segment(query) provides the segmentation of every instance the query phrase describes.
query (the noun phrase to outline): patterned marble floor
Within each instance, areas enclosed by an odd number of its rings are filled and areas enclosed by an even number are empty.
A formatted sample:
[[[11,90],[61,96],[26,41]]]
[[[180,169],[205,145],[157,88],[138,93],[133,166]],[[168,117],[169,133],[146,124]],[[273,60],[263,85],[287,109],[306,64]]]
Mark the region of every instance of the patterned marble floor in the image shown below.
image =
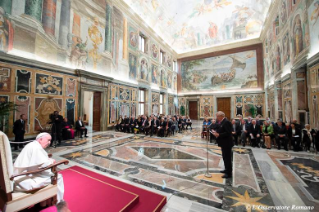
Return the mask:
[[[225,180],[219,172],[224,167],[220,148],[211,144],[207,145],[206,140],[200,138],[199,130],[194,129],[168,138],[162,138],[128,134],[111,131],[92,133],[89,138],[69,141],[56,148],[49,148],[48,152],[53,153],[53,157],[57,160],[66,158],[70,160],[69,166],[78,165],[108,176],[166,195],[168,199],[168,205],[162,210],[168,212],[185,211],[282,211],[277,206],[291,206],[295,205],[299,207],[312,206],[319,209],[318,199],[319,171],[319,156],[305,153],[296,153],[273,150],[242,148],[233,148],[233,178]],[[209,170],[213,177],[208,179],[204,176],[207,166],[207,155]],[[257,209],[259,207],[269,207],[268,210]]]

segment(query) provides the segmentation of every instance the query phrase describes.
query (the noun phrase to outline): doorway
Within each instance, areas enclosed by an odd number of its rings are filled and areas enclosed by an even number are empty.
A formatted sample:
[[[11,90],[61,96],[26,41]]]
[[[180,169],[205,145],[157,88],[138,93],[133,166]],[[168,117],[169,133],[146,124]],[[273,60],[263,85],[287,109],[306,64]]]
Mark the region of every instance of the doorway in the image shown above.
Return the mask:
[[[229,121],[231,117],[231,98],[229,97],[227,98],[217,98],[217,111],[221,111],[225,113],[225,116]]]
[[[199,119],[198,118],[197,102],[198,101],[189,101],[189,115],[190,119],[195,120]]]
[[[101,92],[84,91],[83,110],[83,121],[86,125],[88,129],[88,131],[100,131],[100,127],[101,109]]]

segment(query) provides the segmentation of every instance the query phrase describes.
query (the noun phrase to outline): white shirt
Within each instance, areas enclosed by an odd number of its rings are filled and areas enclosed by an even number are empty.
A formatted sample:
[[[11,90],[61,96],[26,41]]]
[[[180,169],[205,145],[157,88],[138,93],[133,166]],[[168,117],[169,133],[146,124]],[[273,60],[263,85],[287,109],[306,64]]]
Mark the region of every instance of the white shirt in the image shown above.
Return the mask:
[[[82,126],[82,123],[80,119],[79,121],[79,125]]]

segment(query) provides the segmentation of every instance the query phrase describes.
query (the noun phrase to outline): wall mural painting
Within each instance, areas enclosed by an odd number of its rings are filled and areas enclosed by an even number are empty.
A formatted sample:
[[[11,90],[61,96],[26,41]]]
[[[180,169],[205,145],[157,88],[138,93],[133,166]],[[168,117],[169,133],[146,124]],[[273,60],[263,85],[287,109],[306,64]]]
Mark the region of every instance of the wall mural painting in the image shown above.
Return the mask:
[[[133,54],[130,51],[129,56],[129,78],[135,80],[137,79],[137,56]]]
[[[136,103],[132,102],[131,105],[131,111],[130,115],[136,117],[136,109],[137,111]]]
[[[136,89],[132,89],[131,92],[131,96],[132,94],[131,99],[133,101],[138,101],[138,90]]]
[[[306,96],[307,98],[306,89],[306,85],[305,80],[301,80],[303,81],[297,81],[297,85],[298,105],[298,110],[307,110],[307,101]]]
[[[118,100],[118,94],[117,90],[118,92],[118,87],[113,85],[112,84],[110,90],[109,88],[110,92],[110,96],[111,100]]]
[[[6,52],[12,50],[13,46],[14,34],[14,29],[13,24],[9,18],[8,15],[2,7],[0,7],[0,47],[0,51]]]
[[[31,77],[32,73],[28,71],[24,70],[16,70],[16,92],[21,93],[30,93],[31,91]]]
[[[75,122],[75,100],[73,99],[66,99],[66,116],[70,124],[74,126]]]
[[[173,64],[172,60],[172,56],[167,54],[166,59],[166,65],[170,70],[172,67],[172,62]]]
[[[288,64],[290,61],[290,45],[288,32],[287,32],[284,37],[283,40],[283,59],[284,65]]]
[[[282,89],[278,89],[277,91],[278,103],[278,110],[282,110],[283,109],[282,104],[283,100],[282,102],[283,98],[282,100]]]
[[[31,104],[31,97],[25,96],[15,96],[14,103],[15,101],[15,104],[19,105],[18,109],[14,114],[14,120],[20,119],[20,115],[23,114],[25,114],[27,118],[26,125],[26,132],[30,132],[30,113],[29,115]]]
[[[161,72],[161,87],[162,87],[166,88],[167,86],[167,78],[166,73],[164,69],[162,69]]]
[[[121,114],[123,118],[125,115],[128,117],[130,116],[130,105],[129,103],[119,102],[119,109],[118,111],[120,116]]]
[[[187,4],[182,0],[177,0],[173,1],[169,0],[138,1],[134,0],[125,0],[126,3],[151,27],[178,53],[227,43],[249,38],[254,38],[259,36],[263,23],[271,1],[270,0],[258,1],[259,2],[239,0],[233,1],[228,0],[218,1],[209,0],[201,1],[188,1]],[[179,11],[177,15],[176,11]],[[224,17],[222,19],[218,17]]]
[[[286,0],[282,0],[281,3],[281,8],[280,12],[281,11],[280,15],[281,21],[281,23],[280,23],[282,26],[286,23],[288,15],[287,12],[288,12],[287,8],[287,4]]]
[[[148,81],[149,73],[149,65],[147,59],[142,57],[143,58],[140,58],[139,72],[139,76],[141,80],[143,80]]]
[[[136,50],[138,45],[138,31],[134,28],[131,26],[130,25],[128,30],[129,32],[129,47],[134,50]]]
[[[319,1],[317,0],[316,0],[312,2],[308,9],[308,16],[310,32],[311,51],[315,53],[316,53],[319,45],[319,36],[318,38],[319,32]]]
[[[130,89],[121,87],[119,89],[119,99],[122,100],[126,100],[124,101],[130,100]]]
[[[76,93],[76,79],[70,78],[67,79],[66,88],[66,96],[73,97],[75,97]]]
[[[159,108],[158,104],[152,104],[152,115],[153,113],[156,117],[159,113]]]
[[[281,51],[279,46],[277,46],[276,57],[276,67],[277,67],[276,71],[280,71],[281,69]]]
[[[291,88],[291,84],[289,83],[285,85],[284,85],[283,89],[284,109],[284,114],[285,120],[286,122],[290,122],[292,119],[292,102],[291,98],[292,98]]]
[[[167,88],[170,88],[171,90],[172,86],[172,74],[173,73],[169,72],[167,74]]]
[[[254,50],[252,51],[248,51],[225,55],[190,61],[182,62],[181,68],[182,78],[182,92],[191,91],[204,91],[226,89],[254,88],[258,87],[257,78],[257,66],[256,51]]]
[[[152,96],[152,103],[159,103],[159,94],[157,93],[153,93]]]
[[[153,43],[151,46],[151,55],[153,59],[158,60],[159,56],[159,48],[157,44]]]
[[[152,64],[151,68],[152,74],[152,83],[153,83],[158,85],[160,80],[160,73],[157,65],[153,64]]]
[[[110,101],[109,114],[109,123],[115,124],[117,121],[117,102],[113,101],[111,103]]]
[[[113,15],[112,13],[113,22],[113,61],[116,66],[118,68],[119,60],[123,58],[123,27],[124,19],[123,14],[117,7],[113,7]]]
[[[303,32],[302,24],[300,16],[300,14],[298,14],[293,20],[292,26],[293,28],[293,44],[292,42],[293,50],[293,54],[295,57],[302,51],[304,47],[303,42],[304,37]]]
[[[34,93],[41,94],[58,95],[62,95],[63,78],[50,75],[36,73],[36,92]]]
[[[34,131],[38,131],[42,129],[47,129],[51,127],[50,124],[47,124],[50,122],[50,118],[49,117],[54,111],[58,111],[61,112],[62,108],[62,99],[58,99],[40,98],[35,98],[35,110]]]
[[[174,83],[173,81],[174,85],[174,90],[177,91],[177,76],[175,74],[174,79]]]
[[[0,92],[10,92],[11,86],[11,70],[9,68],[5,68],[1,67],[0,70]]]

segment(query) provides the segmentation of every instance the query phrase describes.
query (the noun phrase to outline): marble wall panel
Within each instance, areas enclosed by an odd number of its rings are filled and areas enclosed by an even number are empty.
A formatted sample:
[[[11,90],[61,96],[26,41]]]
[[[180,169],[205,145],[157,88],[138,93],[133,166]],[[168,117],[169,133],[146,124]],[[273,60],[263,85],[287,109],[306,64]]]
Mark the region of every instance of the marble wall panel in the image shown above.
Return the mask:
[[[31,91],[31,81],[32,73],[30,71],[22,70],[16,70],[16,92],[21,93],[30,93]]]

